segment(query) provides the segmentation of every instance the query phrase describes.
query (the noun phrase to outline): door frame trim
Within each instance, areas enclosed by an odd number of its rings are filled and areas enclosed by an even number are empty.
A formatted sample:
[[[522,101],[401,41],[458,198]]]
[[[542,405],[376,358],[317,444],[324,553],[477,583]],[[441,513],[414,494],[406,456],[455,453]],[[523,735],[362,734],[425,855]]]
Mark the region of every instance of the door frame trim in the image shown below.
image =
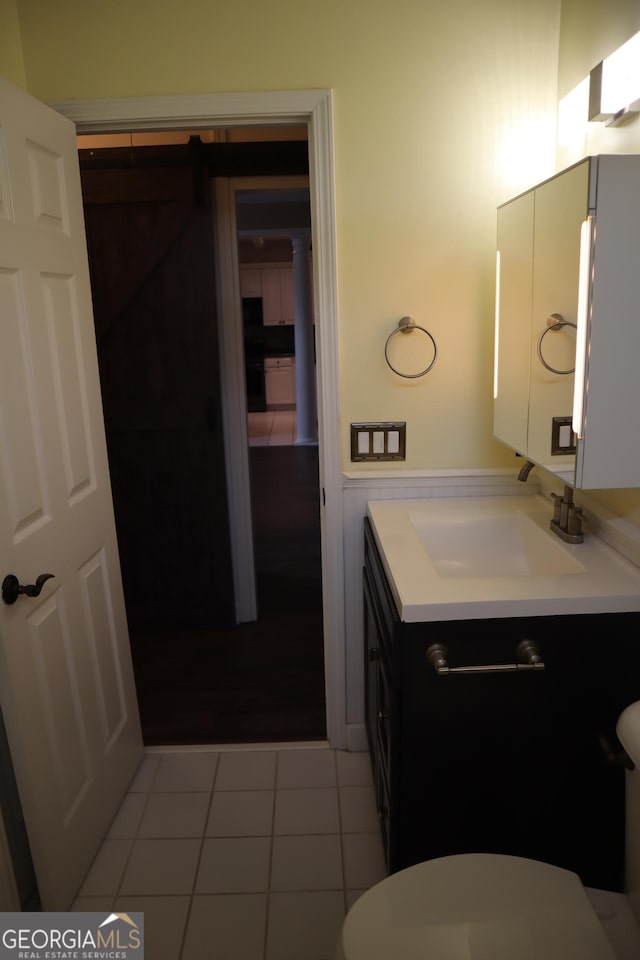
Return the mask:
[[[332,90],[327,89],[159,96],[50,102],[49,106],[73,122],[78,133],[107,133],[138,131],[303,123],[307,124],[309,140],[309,174],[314,257],[313,262],[316,329],[319,454],[321,510],[325,679],[328,741],[336,749],[344,748],[346,744],[343,518],[340,432],[339,348],[337,298],[337,268]]]
[[[216,294],[218,310],[218,333],[221,359],[222,413],[225,436],[226,465],[236,617],[237,623],[255,620],[258,614],[254,557],[253,525],[252,521],[247,416],[240,276],[237,242],[236,193],[241,190],[270,190],[276,199],[278,190],[297,188],[309,189],[309,177],[305,175],[272,175],[244,177],[216,177],[211,180],[214,215]],[[293,231],[285,231],[284,235],[293,235]],[[314,393],[316,388],[314,371]]]

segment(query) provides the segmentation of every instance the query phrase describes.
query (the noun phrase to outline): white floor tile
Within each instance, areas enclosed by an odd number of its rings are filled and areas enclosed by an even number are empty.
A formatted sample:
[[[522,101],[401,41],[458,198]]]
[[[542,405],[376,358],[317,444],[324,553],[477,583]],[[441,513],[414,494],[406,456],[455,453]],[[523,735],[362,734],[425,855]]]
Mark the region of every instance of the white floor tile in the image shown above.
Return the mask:
[[[190,902],[190,896],[158,896],[154,897],[138,896],[130,896],[117,899],[113,909],[120,912],[144,912],[144,955],[152,960],[179,960]]]
[[[276,753],[271,751],[238,751],[238,752],[221,753],[215,783],[215,790],[266,790],[273,789],[275,780]]]
[[[147,805],[139,827],[138,836],[142,838],[194,838],[203,836],[209,805],[210,793],[153,793],[149,796]]]
[[[386,869],[381,837],[378,833],[363,833],[343,834],[342,838],[346,889],[366,889],[381,881],[386,875]]]
[[[344,916],[344,902],[342,892],[321,892],[275,893],[271,895],[266,960],[334,960],[338,938]]]
[[[135,841],[129,862],[121,884],[120,895],[171,895],[192,894],[201,844],[198,839],[140,839]]]
[[[155,778],[153,782],[153,792],[203,792],[212,790],[218,753],[172,753],[163,755]]]
[[[124,871],[132,846],[132,841],[126,840],[109,839],[103,842],[81,887],[78,895],[83,897],[90,896],[115,895],[118,891],[118,887]]]
[[[267,906],[267,894],[242,894],[240,895],[195,896],[187,929],[184,949],[181,960],[263,960]]]
[[[148,797],[146,793],[127,793],[112,823],[107,835],[107,839],[131,839],[135,837]]]
[[[269,446],[287,446],[292,445],[293,439],[290,431],[286,430],[280,430],[277,432],[273,432],[269,439]]]
[[[129,788],[129,792],[148,792],[151,788],[154,779],[161,760],[161,755],[157,754],[145,754],[139,766],[135,776]]]
[[[336,751],[336,761],[338,782],[339,786],[373,786],[373,779],[370,756],[367,752]]]
[[[340,835],[320,835],[318,836],[282,836],[273,838],[271,881],[271,890],[284,891],[342,890],[343,886],[343,877],[340,844]]]
[[[268,890],[269,864],[271,837],[252,837],[248,838],[216,838],[204,840],[195,891],[199,894],[216,893],[258,893]]]
[[[111,911],[113,907],[114,897],[110,895],[99,897],[90,897],[78,896],[74,901],[70,908],[72,912],[96,912]]]
[[[248,416],[248,430],[250,446],[271,446],[294,445],[296,437],[296,410],[270,410],[263,412],[251,412]]]
[[[332,749],[292,749],[278,752],[277,788],[330,787],[335,787],[337,782],[336,776],[335,753]]]
[[[363,889],[355,889],[351,890],[345,890],[345,902],[347,913],[358,899],[367,891]]]
[[[273,831],[275,835],[334,834],[339,834],[340,827],[337,792],[335,788],[294,789],[280,790],[276,792],[275,818]]]
[[[210,837],[237,837],[270,836],[273,828],[274,791],[260,790],[245,790],[243,791],[214,791],[206,833]]]
[[[154,960],[333,960],[344,913],[366,889],[386,876],[368,754],[302,746],[285,749],[147,753],[72,908],[77,911],[141,910],[145,915],[147,954]]]
[[[378,813],[374,793],[371,787],[339,787],[339,796],[342,833],[372,833],[379,831],[379,824]]]

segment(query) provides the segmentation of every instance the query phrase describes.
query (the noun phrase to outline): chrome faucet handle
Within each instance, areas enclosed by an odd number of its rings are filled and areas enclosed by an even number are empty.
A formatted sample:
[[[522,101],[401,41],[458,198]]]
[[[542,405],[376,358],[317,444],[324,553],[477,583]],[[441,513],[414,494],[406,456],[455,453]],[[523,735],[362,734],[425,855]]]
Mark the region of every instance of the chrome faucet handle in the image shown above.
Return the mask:
[[[561,511],[563,499],[562,496],[552,491],[550,495],[553,501],[553,519],[556,523],[560,522]]]
[[[573,505],[568,512],[567,532],[572,535],[582,535],[582,517],[583,511],[582,507]]]
[[[573,497],[573,489],[565,484],[564,493],[562,497],[552,492],[551,496],[554,504],[554,513],[550,526],[553,532],[566,542],[571,543],[581,543],[585,539],[582,530],[582,508],[574,504]]]

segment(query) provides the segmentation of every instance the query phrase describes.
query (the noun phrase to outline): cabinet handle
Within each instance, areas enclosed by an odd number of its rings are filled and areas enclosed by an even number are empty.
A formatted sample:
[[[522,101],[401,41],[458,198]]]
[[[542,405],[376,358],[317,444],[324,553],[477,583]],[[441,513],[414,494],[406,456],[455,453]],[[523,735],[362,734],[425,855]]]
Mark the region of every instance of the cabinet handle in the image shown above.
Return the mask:
[[[516,649],[517,662],[503,664],[469,665],[454,667],[450,667],[447,660],[448,652],[444,644],[433,643],[426,649],[426,658],[439,676],[446,676],[457,674],[479,674],[528,671],[534,670],[540,671],[545,669],[545,665],[541,658],[538,645],[533,641],[525,639],[520,642]]]
[[[383,721],[387,720],[389,719],[389,715],[384,713],[382,710],[378,710],[377,714],[378,720]]]
[[[368,647],[368,658],[370,662],[374,662],[379,660],[379,648],[375,647]]]

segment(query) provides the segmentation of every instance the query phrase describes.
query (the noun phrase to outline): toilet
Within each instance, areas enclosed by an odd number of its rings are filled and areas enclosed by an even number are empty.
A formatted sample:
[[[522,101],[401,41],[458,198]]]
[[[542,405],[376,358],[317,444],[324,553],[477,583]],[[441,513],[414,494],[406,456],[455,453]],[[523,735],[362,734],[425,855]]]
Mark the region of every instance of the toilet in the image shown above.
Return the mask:
[[[576,873],[545,863],[518,857],[488,854],[461,854],[423,862],[393,874],[366,892],[355,902],[344,921],[337,952],[337,960],[517,960],[640,960],[640,701],[626,708],[619,718],[617,730],[620,741],[636,766],[633,771],[625,771],[626,813],[625,852],[625,894],[585,889]]]

